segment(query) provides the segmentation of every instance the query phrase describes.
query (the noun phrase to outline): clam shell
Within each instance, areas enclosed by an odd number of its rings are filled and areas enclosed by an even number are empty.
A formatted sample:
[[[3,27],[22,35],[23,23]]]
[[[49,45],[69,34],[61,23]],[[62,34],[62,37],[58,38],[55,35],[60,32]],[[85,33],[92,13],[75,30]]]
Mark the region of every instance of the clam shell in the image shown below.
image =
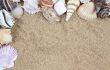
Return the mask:
[[[94,3],[92,2],[88,2],[90,3],[86,3],[80,6],[77,12],[77,13],[79,16],[80,17],[83,19],[88,20],[93,20],[97,18],[97,15],[95,10]]]
[[[51,0],[41,0],[41,4],[44,6],[51,7],[53,6],[53,1]]]
[[[12,42],[11,30],[9,29],[0,29],[0,44],[4,44]]]
[[[17,52],[15,48],[14,48],[10,45],[5,45],[1,47],[0,50],[0,67],[4,69],[13,67],[14,66],[14,62],[17,58]]]
[[[42,6],[42,11],[43,15],[49,22],[53,24],[60,21],[60,19],[57,15],[54,9],[53,8],[45,7],[47,6]]]
[[[13,17],[12,17],[10,13],[3,9],[3,10],[0,11],[0,25],[10,28],[14,25],[15,22]]]
[[[57,2],[56,2],[54,6],[54,8],[57,14],[59,15],[63,15],[66,11],[67,9],[64,1],[66,0],[62,0]],[[60,6],[61,6],[61,7],[60,8]]]
[[[24,0],[24,5],[23,6],[24,10],[30,14],[34,14],[40,11],[40,7],[38,6],[39,2],[39,0]]]
[[[80,4],[80,1],[78,0],[69,0],[67,4],[67,8],[66,21],[67,21],[71,18],[74,12],[76,11]]]
[[[80,0],[81,3],[87,3],[91,1],[92,0]]]

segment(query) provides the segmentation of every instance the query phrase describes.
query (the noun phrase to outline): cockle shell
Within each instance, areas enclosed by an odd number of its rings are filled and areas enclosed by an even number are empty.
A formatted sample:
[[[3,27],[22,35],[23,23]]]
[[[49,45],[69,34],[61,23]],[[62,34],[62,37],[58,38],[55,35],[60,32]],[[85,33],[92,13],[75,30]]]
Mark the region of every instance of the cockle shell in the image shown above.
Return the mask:
[[[81,3],[87,3],[91,1],[92,0],[80,0]]]
[[[53,1],[51,0],[41,0],[41,4],[44,6],[51,7],[53,6]]]
[[[9,29],[0,29],[0,44],[4,44],[12,42],[11,30]]]
[[[23,6],[24,10],[30,14],[34,14],[40,11],[40,7],[38,6],[39,4],[39,0],[24,0],[24,5]]]
[[[53,8],[45,7],[47,6],[42,6],[42,11],[43,15],[50,23],[54,24],[55,22],[59,22],[60,20],[60,19],[57,15],[54,9]]]
[[[66,21],[67,21],[71,18],[74,12],[76,11],[80,4],[80,1],[78,0],[69,0],[67,4],[67,8]]]
[[[60,0],[55,3],[54,8],[56,12],[59,16],[64,14],[67,10],[65,3],[65,0]]]
[[[19,6],[17,7],[13,10],[11,12],[13,16],[13,17],[18,19],[21,18],[24,12],[22,8]]]
[[[3,9],[3,10],[0,11],[0,25],[10,28],[12,28],[12,27],[14,24],[14,19],[11,15],[10,13]]]
[[[92,20],[97,18],[96,11],[95,10],[94,3],[92,2],[88,2],[90,3],[86,3],[80,6],[77,12],[77,13],[79,16],[80,17],[83,19],[88,20]]]
[[[10,45],[3,45],[0,49],[0,67],[2,70],[8,68],[10,68],[14,66],[14,62],[17,58],[17,50]]]

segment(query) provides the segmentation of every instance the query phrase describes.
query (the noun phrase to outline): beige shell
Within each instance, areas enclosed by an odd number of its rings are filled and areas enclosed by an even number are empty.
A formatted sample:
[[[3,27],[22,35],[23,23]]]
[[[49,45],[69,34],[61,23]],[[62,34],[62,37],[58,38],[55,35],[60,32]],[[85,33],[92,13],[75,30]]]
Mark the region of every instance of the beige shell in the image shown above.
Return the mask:
[[[77,13],[79,16],[80,17],[83,19],[88,20],[93,20],[97,18],[97,15],[95,10],[94,3],[92,2],[88,2],[90,3],[86,3],[80,6],[77,12]]]
[[[72,14],[76,11],[80,4],[80,1],[78,0],[69,0],[67,4],[67,8],[66,21],[67,21],[71,18]]]

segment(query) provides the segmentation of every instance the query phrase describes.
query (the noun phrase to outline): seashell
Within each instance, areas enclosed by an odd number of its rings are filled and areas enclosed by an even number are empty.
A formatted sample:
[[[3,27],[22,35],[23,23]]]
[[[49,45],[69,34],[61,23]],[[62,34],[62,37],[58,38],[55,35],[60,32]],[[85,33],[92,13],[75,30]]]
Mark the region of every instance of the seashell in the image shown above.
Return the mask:
[[[80,6],[77,12],[77,13],[79,16],[80,17],[83,19],[88,20],[92,20],[97,18],[96,11],[95,10],[94,3],[92,2],[88,2],[90,3],[86,3]]]
[[[67,21],[71,18],[74,12],[76,11],[80,4],[80,1],[78,0],[69,0],[67,4],[67,8],[66,21]]]
[[[14,66],[14,62],[17,58],[17,50],[10,45],[3,45],[0,49],[0,68],[3,69],[10,68]]]
[[[60,19],[57,15],[54,9],[53,8],[45,7],[47,6],[42,6],[42,12],[44,17],[51,23],[59,22],[60,20]]]
[[[11,15],[10,13],[3,9],[3,10],[0,11],[0,25],[10,28],[14,25],[14,19]]]
[[[16,2],[11,1],[13,0],[0,0],[0,10],[4,9],[10,12],[11,11],[17,7],[18,5],[18,3]]]
[[[81,3],[87,3],[91,1],[92,0],[80,0]]]
[[[24,13],[22,8],[20,7],[21,6],[17,7],[13,10],[11,12],[15,19],[16,18],[18,19],[22,17],[23,13]]]
[[[24,10],[30,14],[35,14],[35,13],[40,11],[40,7],[38,6],[39,4],[39,0],[24,0],[24,5],[23,6]]]
[[[44,6],[51,7],[53,6],[53,1],[51,0],[41,0],[41,4]]]
[[[65,0],[60,0],[56,2],[54,6],[54,8],[55,10],[58,15],[63,15],[65,13],[67,9],[65,4]],[[60,8],[60,6],[61,6],[61,7]]]
[[[0,44],[4,44],[12,42],[11,30],[9,29],[0,29]]]
[[[13,0],[13,2],[20,2],[20,0]]]

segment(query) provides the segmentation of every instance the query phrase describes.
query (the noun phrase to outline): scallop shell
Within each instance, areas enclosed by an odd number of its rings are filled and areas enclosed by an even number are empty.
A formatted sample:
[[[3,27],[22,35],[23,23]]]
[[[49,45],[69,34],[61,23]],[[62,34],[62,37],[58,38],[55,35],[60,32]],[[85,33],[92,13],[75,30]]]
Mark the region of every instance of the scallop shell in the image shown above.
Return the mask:
[[[83,19],[88,20],[92,20],[97,18],[97,15],[95,10],[94,3],[92,2],[88,2],[90,3],[86,3],[80,6],[77,12],[77,13],[79,16],[80,17]]]
[[[60,19],[57,15],[54,9],[53,8],[45,7],[47,6],[42,6],[42,11],[43,15],[49,22],[53,24],[53,23],[61,21],[60,20]]]
[[[13,26],[15,21],[14,20],[14,19],[11,15],[10,13],[3,9],[3,10],[0,11],[0,25],[10,28],[12,28],[12,26]]]
[[[34,14],[40,11],[40,7],[38,6],[39,2],[39,0],[24,0],[24,5],[23,6],[24,10],[30,14]]]
[[[91,1],[92,0],[80,0],[81,3],[87,3]]]
[[[0,29],[0,44],[4,44],[12,42],[11,30],[9,29]]]
[[[59,15],[63,15],[67,10],[65,3],[65,0],[60,0],[55,3],[54,8],[57,14]],[[60,6],[61,6],[61,7],[60,8]]]
[[[80,1],[78,0],[69,0],[67,4],[67,8],[66,21],[67,21],[71,18],[74,12],[76,11],[80,4]]]
[[[10,45],[5,45],[1,47],[0,50],[0,68],[4,69],[13,67],[14,66],[14,62],[17,58],[17,50]]]
[[[44,6],[51,7],[53,6],[53,1],[51,0],[41,0],[41,4]]]

